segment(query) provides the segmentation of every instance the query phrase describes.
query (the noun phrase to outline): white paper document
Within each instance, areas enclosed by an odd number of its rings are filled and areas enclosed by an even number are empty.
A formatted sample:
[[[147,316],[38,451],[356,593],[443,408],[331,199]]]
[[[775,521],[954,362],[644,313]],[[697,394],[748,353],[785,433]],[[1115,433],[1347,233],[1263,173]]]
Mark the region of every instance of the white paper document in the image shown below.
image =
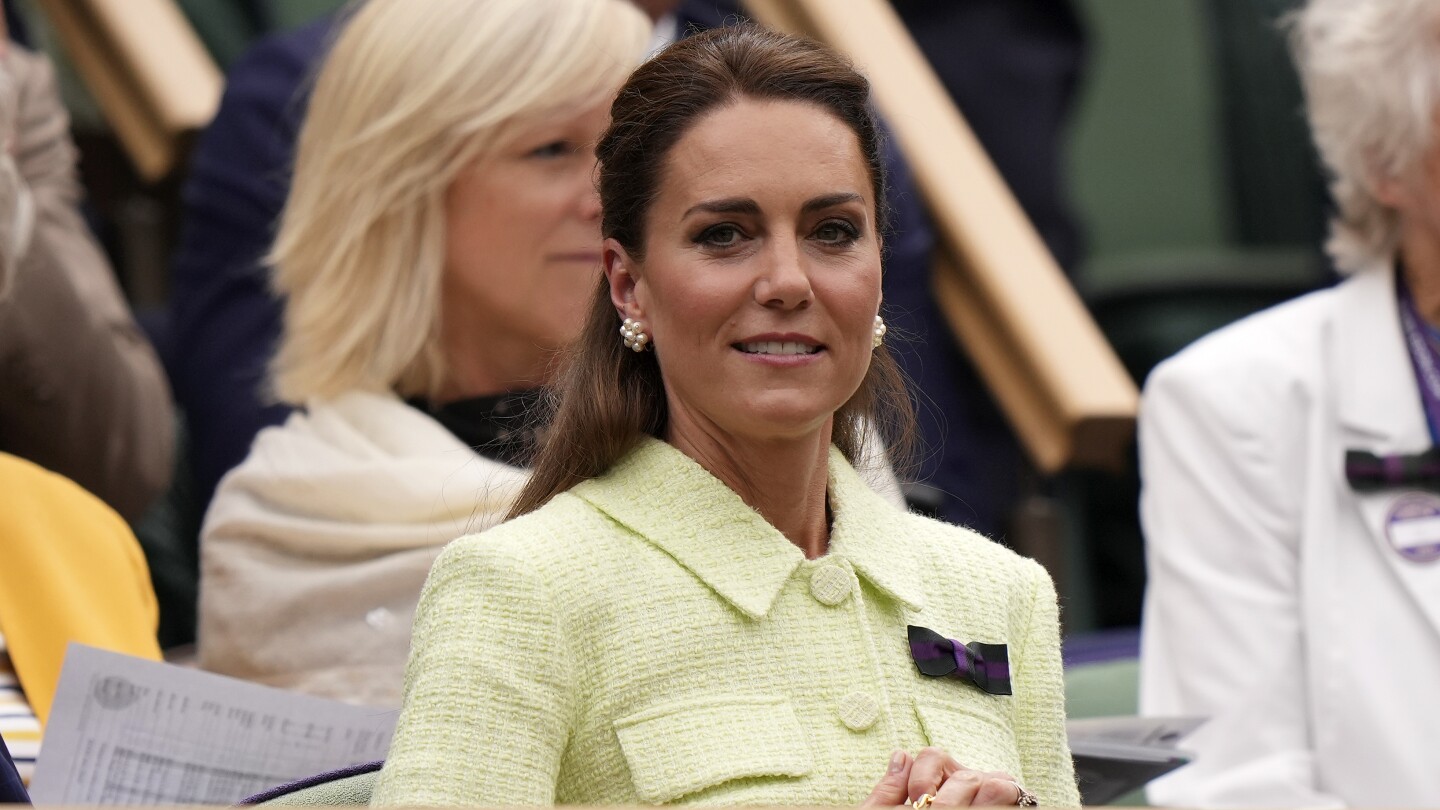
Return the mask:
[[[278,690],[230,678],[70,644],[29,793],[36,804],[96,805],[103,804],[229,804],[289,781],[386,757],[398,712],[351,705]]]
[[[1067,720],[1067,734],[1072,750],[1094,751],[1112,749],[1137,751],[1148,750],[1159,754],[1174,750],[1179,742],[1204,723],[1204,719],[1195,717],[1157,717],[1119,716]]]

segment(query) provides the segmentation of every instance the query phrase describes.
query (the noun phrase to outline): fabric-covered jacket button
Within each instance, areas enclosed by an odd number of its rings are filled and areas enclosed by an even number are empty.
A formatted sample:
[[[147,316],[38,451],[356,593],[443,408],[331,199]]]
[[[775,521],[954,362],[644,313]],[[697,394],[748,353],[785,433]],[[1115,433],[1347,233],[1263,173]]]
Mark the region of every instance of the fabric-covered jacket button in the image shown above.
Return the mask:
[[[824,565],[815,569],[811,576],[810,582],[812,594],[817,601],[830,606],[839,605],[849,597],[853,587],[851,575],[841,567],[834,565]]]
[[[857,691],[847,695],[837,704],[837,710],[840,720],[846,727],[855,732],[862,732],[872,727],[879,718],[880,708],[878,701],[868,694]]]

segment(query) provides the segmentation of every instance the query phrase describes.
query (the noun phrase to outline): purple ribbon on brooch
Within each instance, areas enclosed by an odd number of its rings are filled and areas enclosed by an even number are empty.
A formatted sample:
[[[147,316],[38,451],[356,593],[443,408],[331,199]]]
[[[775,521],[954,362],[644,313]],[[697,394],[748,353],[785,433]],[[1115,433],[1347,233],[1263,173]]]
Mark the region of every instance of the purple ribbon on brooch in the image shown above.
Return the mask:
[[[1440,452],[1433,448],[1418,454],[1402,454],[1380,455],[1358,450],[1347,450],[1345,460],[1345,470],[1347,478],[1353,489],[1360,492],[1371,492],[1389,488],[1406,487],[1440,492]]]
[[[997,695],[1012,695],[1009,672],[1008,649],[1005,644],[990,644],[975,642],[965,644],[942,636],[934,631],[911,624],[907,629],[912,656],[921,674],[930,677],[954,676],[971,683],[986,693]]]

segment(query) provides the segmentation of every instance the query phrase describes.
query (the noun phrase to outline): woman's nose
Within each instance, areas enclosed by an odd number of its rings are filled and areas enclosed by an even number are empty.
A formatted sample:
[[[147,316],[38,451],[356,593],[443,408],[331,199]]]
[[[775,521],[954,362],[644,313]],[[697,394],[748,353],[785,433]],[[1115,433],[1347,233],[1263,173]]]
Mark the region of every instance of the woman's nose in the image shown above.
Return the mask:
[[[764,306],[788,309],[802,309],[808,307],[814,296],[801,252],[792,244],[782,240],[766,252],[765,267],[755,285],[756,301]]]

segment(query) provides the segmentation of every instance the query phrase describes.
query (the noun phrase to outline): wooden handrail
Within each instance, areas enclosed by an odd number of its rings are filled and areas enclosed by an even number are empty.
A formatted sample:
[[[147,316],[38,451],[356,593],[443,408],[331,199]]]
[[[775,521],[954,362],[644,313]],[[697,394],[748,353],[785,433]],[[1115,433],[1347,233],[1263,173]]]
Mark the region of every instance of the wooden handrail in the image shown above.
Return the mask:
[[[160,180],[176,168],[185,155],[191,135],[208,124],[217,109],[223,85],[222,74],[173,0],[39,0],[39,5],[54,28],[63,47],[141,175],[148,180]]]
[[[1039,469],[1052,473],[1068,467],[1122,468],[1139,403],[1136,387],[893,9],[883,0],[745,0],[757,20],[778,30],[810,36],[846,54],[870,78],[874,97],[924,194],[939,240],[932,290],[954,333],[975,364]]]

